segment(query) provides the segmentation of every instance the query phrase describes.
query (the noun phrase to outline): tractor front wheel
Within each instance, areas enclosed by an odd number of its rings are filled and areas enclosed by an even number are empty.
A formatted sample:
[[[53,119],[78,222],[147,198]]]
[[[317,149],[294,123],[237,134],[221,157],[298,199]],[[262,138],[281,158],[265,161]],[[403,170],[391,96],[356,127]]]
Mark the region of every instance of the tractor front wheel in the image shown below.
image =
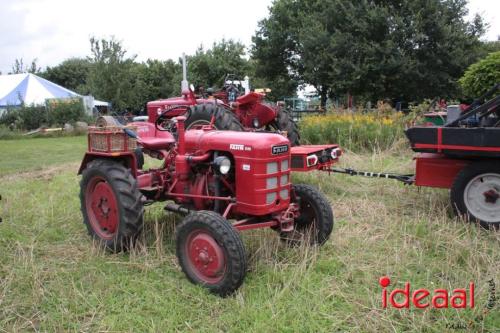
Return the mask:
[[[106,248],[114,252],[122,251],[132,245],[143,226],[143,205],[141,201],[141,194],[138,189],[136,181],[129,170],[119,163],[111,160],[99,159],[91,162],[83,172],[83,176],[80,185],[80,193],[81,209],[84,223],[92,237],[102,242]]]
[[[281,232],[281,239],[291,245],[298,245],[304,242],[311,245],[322,245],[328,240],[333,229],[334,220],[332,208],[326,197],[318,190],[312,186],[303,184],[293,185],[292,192],[292,201],[299,204],[300,213],[299,217],[294,220],[294,230],[290,232]]]
[[[455,213],[460,216],[463,216],[471,222],[478,222],[483,227],[487,229],[499,229],[500,225],[500,163],[485,161],[483,162],[474,162],[465,167],[457,176],[450,191],[450,197]]]
[[[238,233],[227,220],[217,213],[210,211],[198,211],[188,215],[179,226],[176,233],[176,250],[179,263],[183,271],[191,282],[202,285],[207,288],[213,293],[224,297],[233,293],[243,282],[246,272],[246,257],[243,243]]]
[[[216,129],[220,130],[243,131],[243,127],[233,112],[221,106],[213,104],[200,104],[194,106],[189,109],[185,123],[185,128],[190,129],[205,125],[209,125],[214,117],[214,122],[213,124]]]

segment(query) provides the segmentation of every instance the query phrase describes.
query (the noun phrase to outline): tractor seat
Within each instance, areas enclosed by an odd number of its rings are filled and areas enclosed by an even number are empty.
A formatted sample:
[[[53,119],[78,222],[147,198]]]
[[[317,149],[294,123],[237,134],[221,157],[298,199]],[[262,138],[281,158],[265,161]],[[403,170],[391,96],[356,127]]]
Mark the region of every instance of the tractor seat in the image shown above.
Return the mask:
[[[140,139],[140,143],[143,147],[144,148],[150,150],[161,150],[168,149],[171,144],[175,143],[175,139],[172,137],[161,138],[153,137],[144,137]]]

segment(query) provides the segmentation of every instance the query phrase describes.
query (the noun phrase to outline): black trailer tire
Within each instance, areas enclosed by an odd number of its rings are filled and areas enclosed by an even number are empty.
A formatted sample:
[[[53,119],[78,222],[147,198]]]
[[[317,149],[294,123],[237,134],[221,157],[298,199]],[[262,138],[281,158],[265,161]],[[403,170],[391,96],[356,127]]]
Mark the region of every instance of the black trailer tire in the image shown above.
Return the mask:
[[[294,222],[294,230],[291,232],[282,232],[280,235],[281,239],[290,245],[295,246],[303,242],[306,242],[311,245],[323,245],[329,238],[333,230],[334,220],[332,208],[328,200],[319,190],[312,186],[303,184],[298,184],[292,186],[292,201],[299,202],[301,211],[300,215]]]
[[[500,163],[491,161],[482,161],[480,162],[473,162],[461,170],[456,177],[450,191],[450,195],[451,203],[456,214],[465,218],[471,222],[478,223],[483,227],[487,229],[499,229],[500,225]]]
[[[222,106],[214,104],[200,104],[194,106],[189,109],[186,117],[185,126],[186,129],[190,129],[196,126],[209,125],[213,115],[215,118],[214,125],[217,130],[245,131],[243,127],[234,113]]]
[[[238,231],[222,216],[212,211],[197,211],[188,215],[176,229],[176,252],[180,266],[187,277],[192,283],[202,285],[211,292],[223,297],[230,295],[240,287],[246,274],[247,264],[244,246]]]
[[[270,125],[280,131],[287,131],[287,136],[292,146],[300,146],[300,136],[297,124],[294,122],[290,112],[282,108],[278,112],[276,120]]]
[[[141,200],[142,196],[138,188],[136,180],[128,169],[116,160],[98,159],[89,163],[87,167],[83,172],[80,184],[80,198],[83,221],[87,228],[89,235],[103,244],[109,250],[113,252],[125,250],[132,246],[143,227],[143,218],[144,208]]]

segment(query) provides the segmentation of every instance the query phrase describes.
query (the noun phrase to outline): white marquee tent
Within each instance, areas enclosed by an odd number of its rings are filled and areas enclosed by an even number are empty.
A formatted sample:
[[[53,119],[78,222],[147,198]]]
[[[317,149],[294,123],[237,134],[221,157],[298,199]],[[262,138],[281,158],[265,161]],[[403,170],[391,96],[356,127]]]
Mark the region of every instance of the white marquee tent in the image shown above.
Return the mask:
[[[64,98],[85,97],[54,83],[33,74],[27,73],[22,74],[0,75],[0,109],[9,106],[20,106],[23,102],[27,105],[33,104],[38,105],[45,104],[46,99],[59,98]],[[90,107],[97,106],[108,106],[108,103],[100,101],[94,100]]]

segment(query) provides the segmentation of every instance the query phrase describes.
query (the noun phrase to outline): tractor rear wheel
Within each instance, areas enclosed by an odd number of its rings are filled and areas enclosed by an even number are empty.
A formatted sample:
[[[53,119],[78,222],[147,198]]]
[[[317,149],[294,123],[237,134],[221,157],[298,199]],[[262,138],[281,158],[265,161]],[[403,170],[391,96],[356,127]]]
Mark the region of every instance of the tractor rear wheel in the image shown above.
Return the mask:
[[[131,246],[142,229],[143,225],[143,205],[141,201],[142,196],[130,171],[118,162],[104,159],[98,159],[91,162],[83,172],[83,176],[80,185],[80,198],[83,221],[87,228],[90,235],[95,239],[103,243],[106,248],[114,252],[124,250]]]
[[[292,146],[300,146],[300,136],[297,124],[294,122],[290,112],[282,108],[278,112],[276,120],[272,124],[271,122],[271,127],[277,130],[282,131],[287,131],[287,136]]]
[[[231,294],[240,287],[245,277],[247,264],[244,246],[239,234],[225,218],[213,211],[197,211],[188,215],[177,228],[176,235],[176,250],[179,263],[183,271],[191,282],[202,285],[207,288],[213,293],[224,297]]]
[[[208,125],[212,122],[212,117],[215,117],[214,123],[215,129],[221,130],[244,131],[243,127],[233,112],[221,106],[213,104],[201,104],[193,106],[189,109],[185,123],[185,128],[190,129],[199,126]]]
[[[484,162],[473,162],[460,171],[457,176],[450,191],[450,199],[455,212],[458,216],[462,216],[472,222],[477,222],[483,227],[487,229],[499,229],[500,225],[500,163],[486,161]]]
[[[279,237],[290,245],[298,245],[304,242],[313,245],[322,245],[328,240],[333,229],[334,220],[332,208],[328,200],[319,190],[312,186],[303,184],[293,185],[292,192],[292,202],[299,202],[300,216],[294,220],[294,230],[290,232],[282,232]]]

